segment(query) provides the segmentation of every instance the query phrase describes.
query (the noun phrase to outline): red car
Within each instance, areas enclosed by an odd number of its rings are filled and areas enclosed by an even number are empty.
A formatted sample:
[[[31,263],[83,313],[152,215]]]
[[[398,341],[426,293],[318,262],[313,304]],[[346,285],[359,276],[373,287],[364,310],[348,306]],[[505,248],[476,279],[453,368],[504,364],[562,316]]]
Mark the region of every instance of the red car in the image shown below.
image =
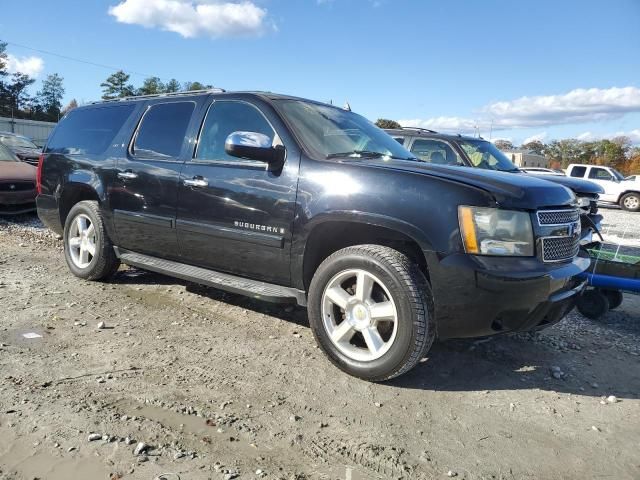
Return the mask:
[[[20,160],[4,145],[0,144],[0,215],[20,214],[30,212],[35,210],[36,186],[36,176],[37,168]]]

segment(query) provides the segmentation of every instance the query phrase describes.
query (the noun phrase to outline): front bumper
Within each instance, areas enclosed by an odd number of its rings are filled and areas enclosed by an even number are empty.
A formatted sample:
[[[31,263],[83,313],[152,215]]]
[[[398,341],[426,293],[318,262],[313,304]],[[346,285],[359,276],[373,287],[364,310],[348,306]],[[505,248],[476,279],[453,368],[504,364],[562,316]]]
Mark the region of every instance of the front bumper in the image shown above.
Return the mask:
[[[4,192],[0,193],[0,215],[14,215],[31,212],[36,209],[35,200],[36,194],[35,190],[25,190],[27,191]]]
[[[582,254],[570,262],[559,264],[545,264],[534,258],[481,257],[461,254],[456,254],[441,259],[436,266],[430,265],[430,276],[434,298],[438,335],[442,339],[484,336],[513,331],[524,331],[547,327],[561,320],[573,307],[577,298],[586,284],[577,277],[589,267],[590,259]]]

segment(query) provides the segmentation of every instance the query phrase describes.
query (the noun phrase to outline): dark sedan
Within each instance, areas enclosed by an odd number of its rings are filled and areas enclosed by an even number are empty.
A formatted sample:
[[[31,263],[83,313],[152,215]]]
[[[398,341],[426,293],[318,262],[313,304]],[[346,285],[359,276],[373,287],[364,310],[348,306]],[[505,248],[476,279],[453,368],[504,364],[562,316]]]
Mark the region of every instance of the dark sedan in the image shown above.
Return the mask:
[[[0,215],[5,215],[18,214],[30,212],[35,210],[36,184],[36,176],[37,168],[20,160],[4,145],[0,144]]]
[[[42,151],[41,147],[39,147],[27,137],[9,132],[0,132],[0,143],[10,149],[19,159],[32,165],[37,166],[39,156]]]

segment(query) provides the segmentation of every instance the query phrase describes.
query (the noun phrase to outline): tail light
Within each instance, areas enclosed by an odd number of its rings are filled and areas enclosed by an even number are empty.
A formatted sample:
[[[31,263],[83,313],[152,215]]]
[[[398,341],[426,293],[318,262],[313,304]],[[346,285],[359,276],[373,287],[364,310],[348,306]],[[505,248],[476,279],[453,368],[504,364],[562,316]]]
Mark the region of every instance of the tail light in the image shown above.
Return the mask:
[[[42,171],[44,159],[44,154],[40,154],[39,156],[37,169],[36,176],[36,181],[37,191],[38,195],[42,194]]]

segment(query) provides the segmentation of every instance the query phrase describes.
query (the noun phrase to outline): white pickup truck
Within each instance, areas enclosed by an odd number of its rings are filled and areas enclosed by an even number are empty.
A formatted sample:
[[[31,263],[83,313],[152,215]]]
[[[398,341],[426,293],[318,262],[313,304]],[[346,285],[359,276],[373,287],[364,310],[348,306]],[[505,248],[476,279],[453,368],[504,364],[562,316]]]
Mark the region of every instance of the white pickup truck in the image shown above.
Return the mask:
[[[583,164],[570,164],[566,171],[567,176],[587,179],[590,181],[598,184],[604,188],[605,192],[600,195],[600,201],[603,202],[618,204],[622,209],[635,212],[640,211],[640,176],[636,175],[626,178],[614,168],[602,166]]]

